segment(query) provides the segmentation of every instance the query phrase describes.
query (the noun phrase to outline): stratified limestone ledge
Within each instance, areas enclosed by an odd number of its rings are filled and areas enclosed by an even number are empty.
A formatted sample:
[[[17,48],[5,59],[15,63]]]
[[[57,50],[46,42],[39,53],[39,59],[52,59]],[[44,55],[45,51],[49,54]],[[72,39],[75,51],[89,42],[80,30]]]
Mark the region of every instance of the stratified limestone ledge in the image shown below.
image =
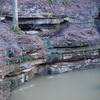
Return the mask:
[[[90,59],[86,59],[88,60],[84,60],[75,62],[61,62],[52,64],[46,65],[47,70],[47,74],[51,74],[49,75],[54,74],[59,74],[72,71],[79,70],[86,70],[96,68],[100,68],[100,59],[92,59],[94,60]]]

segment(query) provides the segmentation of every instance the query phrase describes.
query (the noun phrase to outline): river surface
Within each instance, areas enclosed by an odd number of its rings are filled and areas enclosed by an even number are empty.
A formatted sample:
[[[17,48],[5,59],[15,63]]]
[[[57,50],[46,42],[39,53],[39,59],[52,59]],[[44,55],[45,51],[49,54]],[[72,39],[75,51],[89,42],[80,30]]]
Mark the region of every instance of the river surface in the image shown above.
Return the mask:
[[[90,69],[92,70],[88,70],[80,71],[70,72],[63,74],[51,76],[44,76],[37,78],[36,78],[30,82],[27,83],[18,89],[14,90],[12,94],[11,100],[100,100],[100,69]]]

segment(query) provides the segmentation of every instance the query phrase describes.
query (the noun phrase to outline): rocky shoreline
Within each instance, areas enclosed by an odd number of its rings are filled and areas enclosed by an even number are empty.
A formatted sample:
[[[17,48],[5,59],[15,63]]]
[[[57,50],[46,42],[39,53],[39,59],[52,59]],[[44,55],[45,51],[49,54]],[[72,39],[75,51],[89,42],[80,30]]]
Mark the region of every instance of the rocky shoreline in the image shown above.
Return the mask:
[[[19,26],[21,30],[21,31],[17,32],[13,32],[11,29],[12,19],[11,9],[11,4],[9,4],[9,0],[7,2],[8,8],[5,7],[5,11],[4,18],[0,18],[0,100],[11,100],[9,99],[10,95],[10,92],[36,77],[36,76],[47,75],[61,74],[62,73],[79,70],[85,70],[93,68],[100,68],[100,31],[98,30],[100,25],[96,24],[95,26],[95,19],[97,16],[98,12],[97,5],[93,2],[89,0],[85,1],[85,0],[72,0],[66,4],[66,2],[61,1],[61,2],[58,0],[57,5],[55,1],[51,2],[47,0],[36,0],[38,1],[32,0],[34,1],[30,0],[29,1],[25,0],[23,1],[18,0],[19,2]],[[56,9],[49,9],[53,7]],[[97,21],[97,23],[100,23],[100,21]],[[22,1],[23,2],[24,5],[22,5]],[[91,5],[88,4],[91,3]]]
[[[10,100],[11,92],[17,88],[18,88],[27,82],[35,78],[37,78],[37,75],[39,78],[42,74],[42,76],[45,75],[52,75],[64,73],[74,71],[87,70],[96,68],[100,68],[100,59],[96,59],[92,60],[89,59],[87,60],[76,62],[70,63],[64,62],[58,63],[47,65],[41,65],[37,67],[41,67],[37,70],[39,71],[37,72],[38,71],[34,72],[34,69],[26,70],[24,70],[24,72],[19,74],[19,75],[12,76],[12,75],[7,77],[7,79],[3,80],[0,81],[0,100]]]

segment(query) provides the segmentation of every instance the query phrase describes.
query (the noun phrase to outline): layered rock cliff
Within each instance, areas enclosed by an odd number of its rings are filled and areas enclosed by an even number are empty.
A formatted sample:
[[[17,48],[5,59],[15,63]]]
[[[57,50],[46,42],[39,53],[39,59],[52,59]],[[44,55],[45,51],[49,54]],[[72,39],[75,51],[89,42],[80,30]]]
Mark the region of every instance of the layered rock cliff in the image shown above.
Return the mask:
[[[99,64],[100,64],[100,38],[99,31],[97,28],[98,24],[95,24],[96,17],[98,16],[99,12],[99,0],[95,1],[89,0],[18,0],[19,16],[19,25],[22,30],[17,33],[18,32],[14,32],[11,28],[12,18],[12,5],[11,0],[7,0],[7,1],[3,7],[4,13],[2,13],[5,18],[5,20],[1,21],[0,24],[0,74],[1,78],[5,80],[6,79],[11,81],[11,84],[12,90],[14,89],[25,82],[33,78],[35,74],[43,75],[44,74],[52,74],[66,72],[68,71],[92,68],[94,67],[90,65]]]

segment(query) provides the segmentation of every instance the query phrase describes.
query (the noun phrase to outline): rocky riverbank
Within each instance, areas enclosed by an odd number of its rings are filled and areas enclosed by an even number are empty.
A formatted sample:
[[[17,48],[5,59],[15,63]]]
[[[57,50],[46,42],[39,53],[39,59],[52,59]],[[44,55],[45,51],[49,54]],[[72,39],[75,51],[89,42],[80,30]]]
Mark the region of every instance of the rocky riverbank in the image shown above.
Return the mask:
[[[19,27],[20,27],[22,31],[17,32],[13,32],[11,29],[12,19],[11,6],[8,1],[6,4],[7,4],[9,9],[5,8],[4,19],[0,18],[0,73],[0,77],[2,81],[0,81],[0,100],[9,100],[8,97],[10,96],[10,92],[23,84],[28,81],[34,78],[35,76],[40,75],[56,74],[73,71],[77,70],[81,70],[99,67],[100,63],[100,33],[98,29],[99,29],[97,23],[95,26],[95,17],[97,17],[99,11],[98,11],[97,7],[96,2],[92,2],[91,0],[84,1],[84,0],[72,0],[67,3],[62,0],[61,2],[58,0],[57,3],[51,0],[53,2],[49,2],[49,0],[38,0],[33,2],[32,0],[26,1],[28,0],[21,1],[17,0],[19,1]],[[10,81],[10,82],[9,86],[5,84],[2,83],[6,81]],[[49,9],[53,7],[56,9]],[[88,4],[91,3],[91,5]],[[21,4],[23,3],[24,5]],[[97,20],[96,23],[98,22]],[[7,95],[5,94],[8,93]]]

